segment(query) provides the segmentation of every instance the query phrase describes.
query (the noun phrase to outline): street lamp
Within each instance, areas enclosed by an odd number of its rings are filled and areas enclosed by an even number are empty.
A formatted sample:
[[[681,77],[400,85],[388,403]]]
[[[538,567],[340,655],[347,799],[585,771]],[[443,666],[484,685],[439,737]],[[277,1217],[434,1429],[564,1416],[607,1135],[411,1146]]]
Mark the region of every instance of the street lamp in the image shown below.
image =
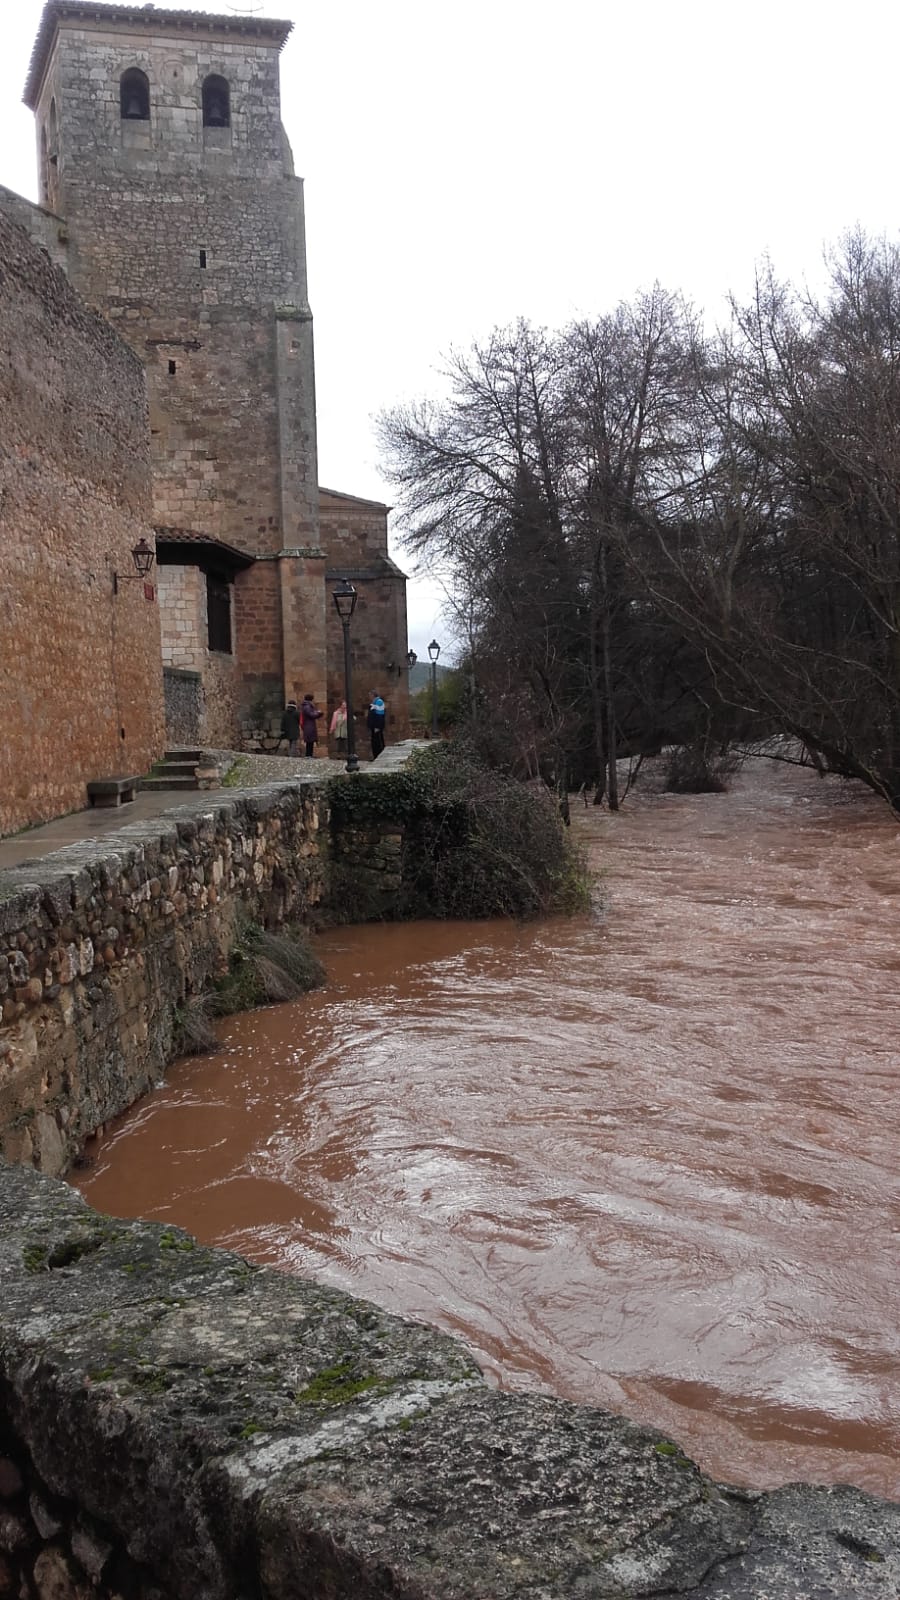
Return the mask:
[[[347,751],[346,772],[351,773],[358,772],[358,760],[355,749],[355,729],[352,692],[352,668],[350,644],[350,621],[357,602],[357,590],[348,580],[342,579],[332,595],[343,629],[345,695],[347,711]]]
[[[437,663],[440,653],[440,645],[436,640],[432,640],[427,647],[432,670],[432,736],[438,737],[437,667]]]
[[[410,648],[406,655],[406,660],[407,668],[411,670],[415,665],[418,658],[416,652]]]

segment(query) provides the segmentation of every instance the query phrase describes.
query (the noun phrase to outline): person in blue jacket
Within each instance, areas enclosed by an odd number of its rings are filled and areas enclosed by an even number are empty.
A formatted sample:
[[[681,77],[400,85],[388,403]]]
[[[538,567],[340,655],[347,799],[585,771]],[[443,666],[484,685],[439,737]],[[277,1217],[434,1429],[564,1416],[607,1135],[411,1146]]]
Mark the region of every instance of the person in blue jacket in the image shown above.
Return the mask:
[[[372,691],[370,707],[367,716],[367,726],[371,736],[372,758],[376,760],[385,747],[385,738],[384,734],[386,718],[386,710],[385,703],[378,691]]]

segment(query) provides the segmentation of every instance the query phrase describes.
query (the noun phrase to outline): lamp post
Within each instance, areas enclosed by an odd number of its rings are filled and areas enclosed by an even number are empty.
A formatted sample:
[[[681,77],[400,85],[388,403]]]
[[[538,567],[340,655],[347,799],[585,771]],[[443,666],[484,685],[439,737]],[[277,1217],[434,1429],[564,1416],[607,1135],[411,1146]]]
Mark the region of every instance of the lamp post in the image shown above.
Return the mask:
[[[350,621],[354,611],[357,599],[357,590],[348,580],[342,579],[332,595],[343,629],[345,695],[347,711],[347,751],[346,772],[357,773],[359,764],[355,748],[355,729],[352,694],[352,667],[350,643]]]
[[[432,670],[432,737],[438,737],[438,722],[437,679],[437,663],[440,653],[440,645],[436,640],[432,640],[427,647]]]

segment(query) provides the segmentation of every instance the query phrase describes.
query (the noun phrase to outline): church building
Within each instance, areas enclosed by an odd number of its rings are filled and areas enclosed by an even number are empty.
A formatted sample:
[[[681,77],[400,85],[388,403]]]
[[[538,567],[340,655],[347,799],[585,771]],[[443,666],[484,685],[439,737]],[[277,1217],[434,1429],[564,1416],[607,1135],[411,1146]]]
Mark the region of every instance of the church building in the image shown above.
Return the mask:
[[[74,288],[136,352],[145,370],[149,402],[152,504],[167,742],[233,748],[276,728],[284,702],[310,692],[329,710],[343,697],[342,631],[330,594],[338,579],[350,579],[359,595],[353,626],[357,715],[372,686],[386,694],[394,737],[405,734],[408,716],[405,578],[387,554],[387,506],[320,487],[317,460],[313,325],[307,290],[303,189],[281,121],[279,59],[293,25],[255,15],[210,15],[150,5],[98,5],[85,0],[47,0],[31,62],[24,98],[36,116],[41,206],[5,206],[64,270]]]

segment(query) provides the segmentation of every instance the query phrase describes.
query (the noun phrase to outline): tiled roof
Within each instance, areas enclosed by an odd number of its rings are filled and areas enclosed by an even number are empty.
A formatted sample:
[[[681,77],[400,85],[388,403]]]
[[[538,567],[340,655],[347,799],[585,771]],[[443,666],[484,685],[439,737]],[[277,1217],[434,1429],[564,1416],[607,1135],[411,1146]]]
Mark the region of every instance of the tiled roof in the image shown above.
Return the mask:
[[[361,506],[367,506],[390,513],[393,507],[385,503],[331,489],[320,484],[319,489],[320,496],[327,496],[332,499],[350,503]]]
[[[46,0],[31,59],[23,97],[25,104],[34,110],[58,23],[64,19],[138,23],[148,29],[175,29],[193,30],[202,27],[225,30],[238,35],[272,38],[281,49],[292,29],[293,22],[239,14],[222,15],[191,11],[176,11],[153,5],[94,4],[86,0]]]

